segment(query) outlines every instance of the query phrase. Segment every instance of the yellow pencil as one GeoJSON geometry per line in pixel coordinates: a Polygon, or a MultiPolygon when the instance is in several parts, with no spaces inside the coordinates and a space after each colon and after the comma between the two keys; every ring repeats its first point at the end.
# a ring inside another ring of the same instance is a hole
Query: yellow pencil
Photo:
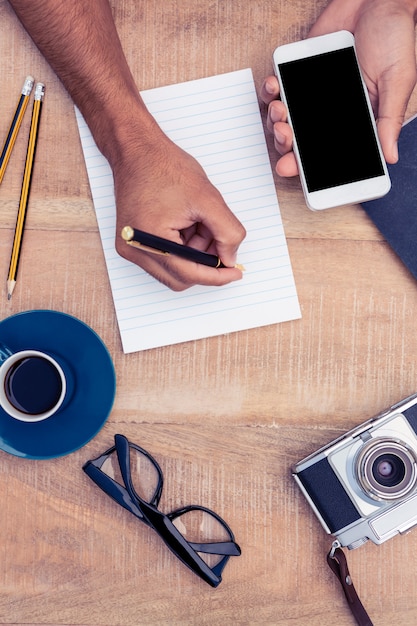
{"type": "Polygon", "coordinates": [[[41,111],[45,88],[41,82],[36,84],[27,152],[19,205],[12,251],[7,282],[7,287],[8,299],[11,298],[16,282],[17,273],[23,236],[33,169],[41,111]]]}
{"type": "Polygon", "coordinates": [[[34,80],[32,76],[27,76],[25,80],[12,122],[0,156],[0,184],[2,182],[7,165],[9,161],[12,150],[25,112],[28,104],[30,94],[33,88],[34,80]]]}

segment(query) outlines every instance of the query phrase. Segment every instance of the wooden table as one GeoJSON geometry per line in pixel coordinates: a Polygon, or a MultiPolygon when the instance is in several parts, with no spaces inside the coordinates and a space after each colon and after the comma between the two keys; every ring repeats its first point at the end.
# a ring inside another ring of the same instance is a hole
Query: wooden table
{"type": "MultiPolygon", "coordinates": [[[[275,180],[303,315],[302,320],[129,355],[123,354],[71,99],[20,25],[6,1],[0,0],[1,60],[0,137],[5,135],[21,84],[27,72],[46,83],[46,96],[18,284],[11,301],[6,300],[6,279],[26,148],[28,114],[0,191],[1,218],[0,261],[4,279],[0,301],[0,319],[21,311],[46,308],[71,313],[91,326],[107,344],[117,371],[117,392],[114,407],[104,429],[84,447],[66,457],[44,461],[25,460],[1,452],[0,623],[5,624],[58,624],[110,626],[147,624],[215,624],[350,625],[354,623],[337,582],[324,560],[331,543],[290,477],[290,464],[417,389],[416,283],[358,205],[314,214],[305,207],[298,180],[275,180]],[[182,566],[155,535],[98,490],[81,471],[82,464],[110,446],[117,431],[149,450],[163,466],[166,484],[160,508],[165,511],[194,502],[212,507],[230,523],[242,548],[242,557],[230,559],[221,585],[215,591],[182,566]]],[[[261,2],[184,0],[178,2],[114,0],[114,13],[129,62],[140,88],[147,88],[252,66],[258,88],[271,69],[271,53],[276,45],[303,37],[327,1],[323,0],[265,0],[261,2]]],[[[348,554],[351,573],[359,593],[375,625],[417,624],[417,531],[377,546],[370,544],[348,554]]],[[[417,98],[411,99],[409,114],[417,112],[417,98]]],[[[270,142],[272,163],[277,160],[270,142]]]]}

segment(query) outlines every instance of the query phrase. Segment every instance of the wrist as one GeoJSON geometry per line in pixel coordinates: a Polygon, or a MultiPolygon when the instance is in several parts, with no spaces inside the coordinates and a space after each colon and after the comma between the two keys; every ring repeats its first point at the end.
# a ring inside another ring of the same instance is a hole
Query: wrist
{"type": "Polygon", "coordinates": [[[131,97],[124,97],[117,102],[113,102],[101,110],[99,115],[95,115],[90,125],[91,130],[99,149],[109,162],[112,169],[125,167],[133,162],[137,163],[142,155],[146,156],[157,146],[167,138],[151,115],[137,92],[131,97]]]}

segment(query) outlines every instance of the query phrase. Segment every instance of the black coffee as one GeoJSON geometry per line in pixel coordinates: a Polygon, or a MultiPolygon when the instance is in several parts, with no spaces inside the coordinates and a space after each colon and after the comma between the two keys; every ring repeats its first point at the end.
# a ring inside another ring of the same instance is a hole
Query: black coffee
{"type": "Polygon", "coordinates": [[[60,375],[53,363],[44,358],[37,356],[31,356],[23,358],[12,365],[6,375],[4,384],[5,392],[9,402],[18,410],[29,415],[38,415],[46,412],[53,408],[57,403],[61,395],[62,389],[62,383],[60,375]]]}

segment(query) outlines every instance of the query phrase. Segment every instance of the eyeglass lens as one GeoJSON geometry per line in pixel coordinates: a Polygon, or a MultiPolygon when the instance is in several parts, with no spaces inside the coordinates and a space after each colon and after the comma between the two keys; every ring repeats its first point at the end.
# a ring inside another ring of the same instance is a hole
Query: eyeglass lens
{"type": "MultiPolygon", "coordinates": [[[[231,536],[226,527],[213,515],[209,511],[191,507],[176,518],[171,520],[179,531],[189,543],[202,544],[231,541],[231,536]]],[[[206,553],[197,550],[198,554],[206,563],[211,568],[215,567],[223,557],[222,555],[206,553]]]]}
{"type": "MultiPolygon", "coordinates": [[[[152,461],[145,455],[135,448],[129,446],[130,456],[130,464],[132,480],[134,488],[138,496],[147,502],[151,502],[158,487],[159,479],[159,475],[156,467],[152,461]]],[[[123,485],[123,480],[121,474],[116,451],[113,451],[102,465],[101,470],[121,485],[123,485]]]]}

